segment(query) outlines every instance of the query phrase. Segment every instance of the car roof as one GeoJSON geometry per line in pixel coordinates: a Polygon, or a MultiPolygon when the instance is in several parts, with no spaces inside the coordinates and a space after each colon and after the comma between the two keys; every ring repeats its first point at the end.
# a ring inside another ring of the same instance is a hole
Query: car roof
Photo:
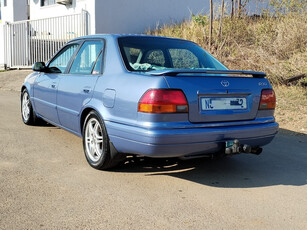
{"type": "Polygon", "coordinates": [[[97,34],[93,35],[88,35],[72,39],[71,41],[73,41],[83,39],[106,38],[116,39],[120,37],[143,37],[160,38],[167,39],[178,40],[187,41],[187,40],[176,38],[167,37],[161,36],[148,35],[140,34],[97,34]]]}

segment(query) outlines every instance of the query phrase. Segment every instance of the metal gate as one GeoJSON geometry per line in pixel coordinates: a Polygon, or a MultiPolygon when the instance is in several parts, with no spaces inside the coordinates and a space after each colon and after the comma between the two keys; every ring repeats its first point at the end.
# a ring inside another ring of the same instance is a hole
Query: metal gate
{"type": "Polygon", "coordinates": [[[38,61],[42,61],[46,62],[55,52],[67,42],[73,38],[81,36],[88,35],[89,23],[87,11],[82,11],[82,13],[65,16],[50,18],[35,20],[29,20],[4,24],[4,55],[7,68],[27,68],[32,66],[32,64],[38,61]]]}

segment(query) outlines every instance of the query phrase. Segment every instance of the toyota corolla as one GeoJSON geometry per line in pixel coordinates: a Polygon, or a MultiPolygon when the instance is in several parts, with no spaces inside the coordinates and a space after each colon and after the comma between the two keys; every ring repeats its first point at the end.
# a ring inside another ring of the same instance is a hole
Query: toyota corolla
{"type": "Polygon", "coordinates": [[[21,111],[23,122],[28,125],[35,125],[39,120],[43,120],[81,137],[86,158],[91,166],[98,169],[106,169],[114,166],[127,154],[139,155],[151,157],[173,157],[192,158],[215,154],[231,155],[241,153],[250,153],[259,154],[263,146],[271,142],[278,131],[278,125],[273,117],[276,101],[275,94],[264,72],[230,70],[193,42],[172,38],[137,35],[92,35],[71,40],[46,63],[38,62],[33,65],[34,72],[27,77],[21,89],[21,111]]]}

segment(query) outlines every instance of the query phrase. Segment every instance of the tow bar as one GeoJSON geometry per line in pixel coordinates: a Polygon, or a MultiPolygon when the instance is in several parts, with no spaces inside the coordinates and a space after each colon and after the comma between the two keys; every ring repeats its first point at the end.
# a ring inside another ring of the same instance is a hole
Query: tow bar
{"type": "Polygon", "coordinates": [[[259,147],[253,148],[249,145],[245,144],[244,145],[240,144],[239,140],[237,139],[236,139],[232,141],[226,141],[225,154],[227,155],[231,155],[243,153],[249,153],[258,155],[262,152],[262,148],[259,147]]]}

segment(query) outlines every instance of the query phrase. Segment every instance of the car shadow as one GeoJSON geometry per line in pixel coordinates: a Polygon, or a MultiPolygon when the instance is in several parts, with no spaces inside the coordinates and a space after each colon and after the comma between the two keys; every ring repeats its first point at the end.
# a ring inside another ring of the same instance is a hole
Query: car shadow
{"type": "Polygon", "coordinates": [[[44,121],[39,121],[39,123],[35,125],[38,127],[53,127],[59,129],[61,129],[51,124],[44,121]]]}
{"type": "Polygon", "coordinates": [[[118,173],[145,173],[145,176],[159,176],[164,175],[178,178],[209,186],[228,188],[248,188],[269,186],[278,185],[290,185],[301,186],[307,184],[307,135],[286,130],[281,129],[279,133],[273,141],[268,145],[264,147],[264,152],[260,155],[244,154],[228,157],[216,159],[210,159],[206,158],[190,160],[169,159],[139,158],[128,158],[126,162],[111,170],[118,173]]]}

